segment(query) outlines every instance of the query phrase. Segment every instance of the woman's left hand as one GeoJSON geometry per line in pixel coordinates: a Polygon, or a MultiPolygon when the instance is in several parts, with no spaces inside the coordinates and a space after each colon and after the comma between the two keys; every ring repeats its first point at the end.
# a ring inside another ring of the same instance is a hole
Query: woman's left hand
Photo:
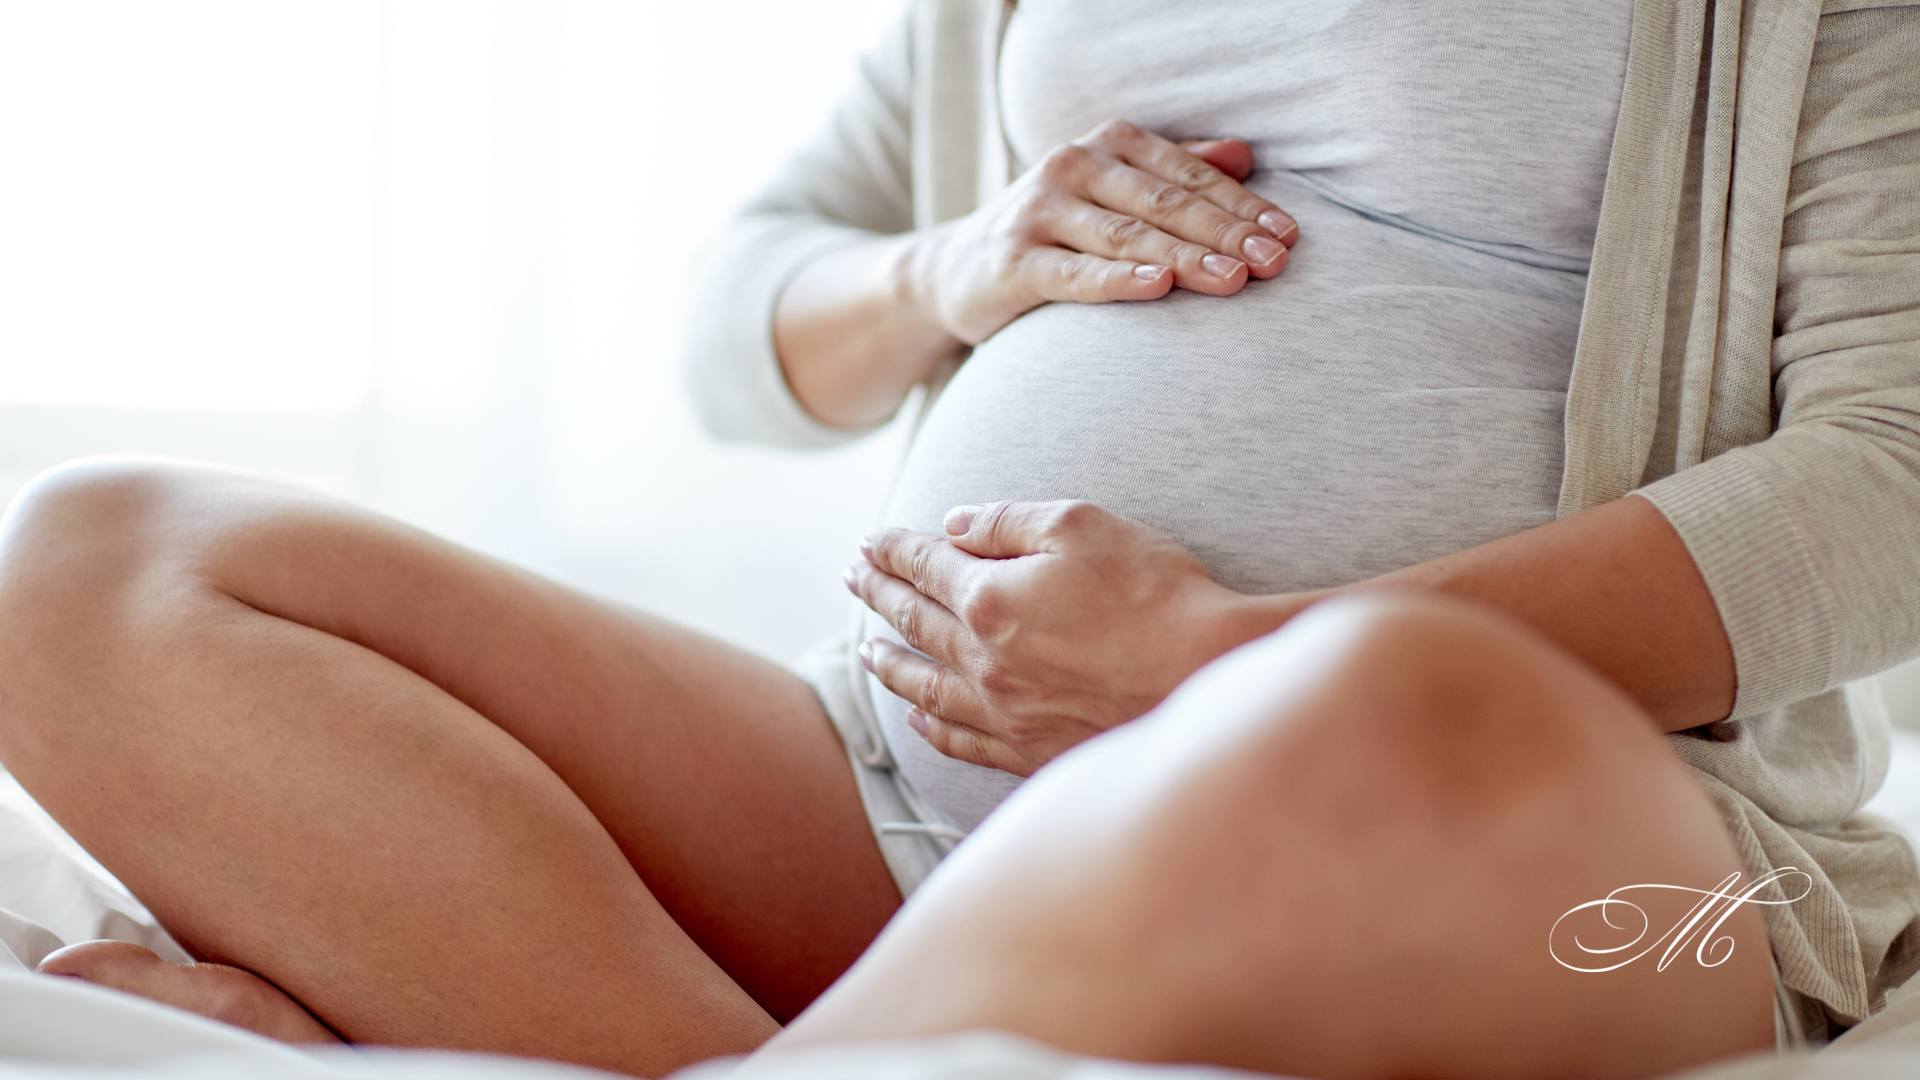
{"type": "Polygon", "coordinates": [[[934,748],[951,757],[1025,776],[1073,745],[1150,710],[1191,673],[1218,655],[1276,625],[1271,607],[1215,584],[1198,558],[1154,530],[1085,502],[1006,502],[953,509],[945,518],[946,538],[899,529],[876,530],[861,547],[867,559],[848,570],[847,586],[891,624],[917,653],[881,637],[862,644],[861,659],[885,686],[913,705],[907,720],[934,748]]]}

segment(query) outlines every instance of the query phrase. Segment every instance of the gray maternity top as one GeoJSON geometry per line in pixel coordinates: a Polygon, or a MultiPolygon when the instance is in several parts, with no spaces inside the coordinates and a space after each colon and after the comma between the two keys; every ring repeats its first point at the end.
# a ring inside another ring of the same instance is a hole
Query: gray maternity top
{"type": "MultiPolygon", "coordinates": [[[[1561,482],[1563,408],[1625,67],[1631,0],[1541,5],[1529,0],[1021,0],[1007,30],[1000,70],[1004,130],[1021,165],[1117,116],[1176,139],[1235,135],[1252,144],[1258,168],[1248,187],[1294,214],[1303,231],[1284,274],[1225,299],[1184,292],[1143,304],[1042,306],[975,349],[924,422],[884,515],[886,523],[935,532],[951,506],[1002,499],[1085,499],[1163,530],[1197,553],[1220,583],[1251,593],[1338,586],[1551,522],[1561,482]]],[[[905,725],[906,703],[872,684],[882,731],[903,776],[951,824],[970,829],[1018,784],[1016,777],[943,758],[905,725]]],[[[874,616],[868,634],[892,633],[874,616]]]]}

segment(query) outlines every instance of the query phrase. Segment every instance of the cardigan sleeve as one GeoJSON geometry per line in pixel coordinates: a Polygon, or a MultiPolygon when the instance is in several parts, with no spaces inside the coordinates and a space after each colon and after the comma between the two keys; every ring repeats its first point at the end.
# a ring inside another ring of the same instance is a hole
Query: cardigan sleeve
{"type": "Polygon", "coordinates": [[[860,63],[856,79],[824,129],[792,159],[716,240],[694,275],[683,356],[684,374],[696,412],[709,431],[720,437],[800,447],[826,446],[855,438],[876,426],[851,430],[827,425],[807,413],[791,392],[778,361],[772,340],[772,314],[781,291],[800,269],[826,251],[870,235],[902,232],[911,228],[910,134],[912,57],[910,14],[860,63]]]}
{"type": "Polygon", "coordinates": [[[1765,441],[1728,451],[1640,490],[1676,527],[1710,588],[1733,646],[1739,685],[1733,716],[1747,716],[1818,693],[1920,654],[1920,76],[1920,5],[1828,15],[1816,45],[1794,155],[1780,256],[1772,362],[1775,429],[1765,441]]]}

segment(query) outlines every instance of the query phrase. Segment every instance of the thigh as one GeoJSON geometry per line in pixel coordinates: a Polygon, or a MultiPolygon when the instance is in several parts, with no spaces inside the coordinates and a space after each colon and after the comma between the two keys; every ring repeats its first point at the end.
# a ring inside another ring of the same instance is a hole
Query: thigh
{"type": "MultiPolygon", "coordinates": [[[[1714,807],[1644,714],[1593,673],[1525,631],[1472,610],[1421,601],[1367,601],[1321,611],[1201,672],[1149,717],[1089,743],[1042,770],[935,873],[862,963],[775,1045],[999,1027],[1088,1053],[1153,1060],[1201,1061],[1290,1074],[1335,1077],[1649,1075],[1772,1044],[1771,965],[1765,930],[1753,907],[1742,907],[1707,937],[1731,939],[1731,956],[1685,949],[1661,971],[1661,949],[1613,972],[1576,972],[1557,961],[1548,936],[1563,913],[1624,886],[1650,882],[1710,890],[1741,866],[1714,807]]],[[[1652,940],[1683,920],[1696,895],[1651,907],[1652,940]]]]}
{"type": "Polygon", "coordinates": [[[233,758],[234,744],[209,748],[206,716],[224,711],[257,726],[285,722],[289,695],[378,695],[380,663],[417,677],[486,720],[537,758],[586,806],[661,905],[706,953],[776,1016],[794,1013],[856,957],[900,901],[864,817],[844,752],[811,689],[784,668],[643,613],[593,598],[334,500],[241,476],[187,468],[92,466],[40,485],[9,518],[0,588],[0,626],[11,690],[0,748],[34,791],[133,884],[165,873],[110,837],[152,768],[229,752],[229,767],[300,770],[303,740],[354,737],[348,717],[268,746],[277,759],[233,758]],[[329,657],[320,670],[367,673],[351,685],[319,687],[302,679],[284,651],[246,649],[280,639],[297,654],[329,657]],[[152,687],[171,684],[183,690],[172,702],[155,701],[152,687]],[[104,772],[128,787],[97,784],[104,772]]]}

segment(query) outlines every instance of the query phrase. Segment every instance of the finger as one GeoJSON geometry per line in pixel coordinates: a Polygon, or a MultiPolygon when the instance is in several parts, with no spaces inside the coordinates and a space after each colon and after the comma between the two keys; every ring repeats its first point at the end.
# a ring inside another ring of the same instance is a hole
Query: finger
{"type": "MultiPolygon", "coordinates": [[[[1297,221],[1276,205],[1250,192],[1237,180],[1212,163],[1155,134],[1122,120],[1103,124],[1090,135],[1086,144],[1098,147],[1134,167],[1204,199],[1236,217],[1259,223],[1272,238],[1289,245],[1298,232],[1297,221]]],[[[1249,172],[1252,164],[1250,147],[1247,153],[1249,172]]]]}
{"type": "MultiPolygon", "coordinates": [[[[1230,295],[1243,287],[1250,274],[1247,262],[1217,253],[1211,246],[1177,237],[1134,215],[1116,212],[1090,202],[1078,201],[1062,206],[1053,221],[1052,234],[1061,246],[1105,259],[1172,267],[1174,285],[1210,295],[1230,295]]],[[[1261,269],[1269,277],[1283,267],[1288,253],[1277,242],[1260,234],[1256,239],[1270,246],[1277,261],[1261,269]]],[[[1242,231],[1259,232],[1256,226],[1241,222],[1242,231]]],[[[1209,208],[1223,220],[1231,220],[1215,208],[1209,208]]]]}
{"type": "Polygon", "coordinates": [[[1032,771],[1021,757],[1003,742],[975,728],[930,713],[916,706],[907,713],[907,723],[928,742],[931,747],[945,756],[986,768],[998,769],[1021,776],[1028,776],[1032,771]]]}
{"type": "MultiPolygon", "coordinates": [[[[1272,277],[1284,267],[1287,249],[1255,222],[1238,218],[1201,197],[1100,151],[1068,143],[1050,153],[1036,168],[1054,197],[1044,205],[1042,241],[1111,261],[1172,266],[1178,286],[1211,295],[1228,296],[1240,290],[1249,276],[1272,277]]],[[[1026,277],[1036,291],[1048,289],[1047,274],[1030,271],[1074,264],[1039,248],[1028,248],[1021,261],[1034,263],[1026,277]]],[[[1186,154],[1197,166],[1213,168],[1186,154]]]]}
{"type": "Polygon", "coordinates": [[[1236,139],[1207,139],[1203,140],[1185,140],[1178,143],[1181,148],[1214,166],[1236,181],[1245,181],[1252,171],[1254,162],[1252,149],[1246,142],[1236,139]]]}
{"type": "Polygon", "coordinates": [[[907,529],[881,528],[866,535],[860,542],[860,551],[872,565],[884,573],[908,583],[916,590],[952,611],[960,610],[959,598],[963,596],[981,560],[956,548],[947,539],[907,529]]]}
{"type": "Polygon", "coordinates": [[[978,648],[975,637],[950,610],[914,589],[911,585],[864,562],[850,568],[847,577],[849,587],[893,628],[909,646],[942,661],[956,661],[969,646],[978,648]]]}
{"type": "Polygon", "coordinates": [[[960,722],[980,720],[987,714],[983,704],[971,686],[951,668],[882,638],[874,638],[863,643],[858,651],[862,663],[888,690],[904,700],[936,716],[962,718],[960,722]]]}
{"type": "Polygon", "coordinates": [[[1006,501],[978,506],[959,506],[948,512],[944,525],[953,546],[982,559],[1005,559],[1045,553],[1057,553],[1077,535],[1083,535],[1110,522],[1114,516],[1094,504],[1077,500],[1045,502],[1006,501]]]}
{"type": "Polygon", "coordinates": [[[1019,270],[1028,285],[1041,300],[1090,304],[1158,299],[1171,291],[1178,281],[1178,273],[1164,265],[1148,265],[1128,260],[1116,260],[1053,246],[1035,246],[1020,256],[1019,270]]]}
{"type": "MultiPolygon", "coordinates": [[[[1174,237],[1246,264],[1254,277],[1273,277],[1284,267],[1288,249],[1256,221],[1236,215],[1181,185],[1129,164],[1118,164],[1091,172],[1086,183],[1086,196],[1094,204],[1138,219],[1174,237]]],[[[1188,159],[1232,184],[1211,166],[1187,154],[1188,159]]],[[[1116,254],[1137,258],[1129,252],[1116,254]]]]}

